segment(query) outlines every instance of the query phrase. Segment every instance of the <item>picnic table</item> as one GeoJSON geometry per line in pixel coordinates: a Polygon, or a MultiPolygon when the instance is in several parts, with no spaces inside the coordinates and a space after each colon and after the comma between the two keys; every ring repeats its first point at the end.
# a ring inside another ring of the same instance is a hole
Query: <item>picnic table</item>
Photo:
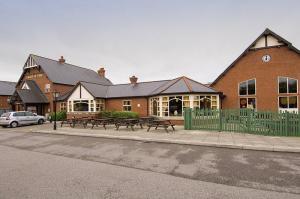
{"type": "Polygon", "coordinates": [[[140,117],[139,120],[139,124],[142,129],[143,129],[143,125],[147,125],[151,123],[152,123],[152,121],[156,118],[152,117],[140,117]]]}
{"type": "Polygon", "coordinates": [[[92,126],[91,128],[93,129],[95,125],[98,126],[98,125],[102,125],[106,131],[106,125],[108,125],[114,123],[114,119],[110,118],[101,118],[99,119],[93,119],[91,120],[92,126]]]}
{"type": "Polygon", "coordinates": [[[164,128],[167,133],[169,132],[168,129],[168,127],[172,127],[172,130],[175,131],[174,124],[172,124],[171,120],[161,119],[157,119],[153,120],[149,125],[148,123],[148,127],[147,132],[149,132],[152,127],[155,127],[155,131],[158,127],[164,128]]]}
{"type": "Polygon", "coordinates": [[[81,118],[73,118],[65,120],[61,122],[61,126],[62,128],[63,124],[69,124],[70,126],[70,127],[74,128],[76,124],[80,124],[83,125],[84,128],[86,128],[88,123],[92,120],[92,119],[88,117],[85,117],[81,118]]]}
{"type": "Polygon", "coordinates": [[[119,130],[119,127],[122,126],[126,126],[127,129],[130,126],[133,132],[134,130],[134,126],[138,124],[139,124],[139,119],[131,119],[125,118],[127,119],[123,118],[119,118],[115,121],[116,129],[117,130],[119,130]]]}

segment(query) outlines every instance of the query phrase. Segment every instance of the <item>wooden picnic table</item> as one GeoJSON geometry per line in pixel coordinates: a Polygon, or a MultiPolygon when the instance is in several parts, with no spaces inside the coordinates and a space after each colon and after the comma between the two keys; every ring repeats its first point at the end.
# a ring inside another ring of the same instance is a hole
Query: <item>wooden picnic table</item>
{"type": "Polygon", "coordinates": [[[174,124],[172,124],[171,120],[165,119],[156,119],[152,121],[153,122],[149,124],[148,127],[147,132],[149,132],[152,127],[156,127],[155,128],[156,131],[158,127],[164,128],[167,133],[170,132],[167,130],[169,129],[167,128],[171,126],[173,130],[174,131],[175,131],[174,124]]]}
{"type": "Polygon", "coordinates": [[[139,124],[142,129],[143,129],[143,125],[147,125],[151,123],[154,119],[154,117],[140,117],[139,120],[139,124]]]}
{"type": "Polygon", "coordinates": [[[138,124],[139,124],[139,119],[133,119],[135,118],[130,119],[126,118],[127,119],[119,118],[118,118],[115,123],[116,127],[116,130],[118,130],[120,126],[126,126],[127,129],[130,125],[132,131],[134,131],[134,126],[138,124]]]}
{"type": "Polygon", "coordinates": [[[104,128],[105,129],[106,129],[106,125],[111,124],[114,122],[114,119],[110,118],[101,118],[97,119],[93,119],[91,120],[92,126],[91,128],[93,129],[95,125],[98,126],[98,125],[102,125],[104,128]]]}

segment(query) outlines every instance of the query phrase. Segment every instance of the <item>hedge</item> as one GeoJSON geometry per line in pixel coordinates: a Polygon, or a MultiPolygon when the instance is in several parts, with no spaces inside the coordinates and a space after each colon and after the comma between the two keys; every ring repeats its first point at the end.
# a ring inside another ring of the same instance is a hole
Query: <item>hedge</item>
{"type": "MultiPolygon", "coordinates": [[[[56,112],[56,121],[61,121],[66,119],[67,117],[67,113],[64,111],[59,111],[61,112],[56,112]]],[[[54,121],[55,116],[53,111],[51,114],[50,112],[49,119],[52,121],[54,121]]]]}
{"type": "Polygon", "coordinates": [[[116,111],[102,111],[104,112],[100,112],[98,116],[101,118],[111,117],[114,118],[137,118],[139,117],[138,113],[134,112],[116,111]]]}

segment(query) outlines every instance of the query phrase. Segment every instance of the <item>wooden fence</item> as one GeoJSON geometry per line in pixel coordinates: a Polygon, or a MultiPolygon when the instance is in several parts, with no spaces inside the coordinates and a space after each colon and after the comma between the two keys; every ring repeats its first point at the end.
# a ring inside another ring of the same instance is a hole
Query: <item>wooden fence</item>
{"type": "Polygon", "coordinates": [[[260,111],[256,111],[249,109],[242,109],[210,110],[202,110],[196,109],[186,108],[184,112],[184,126],[186,130],[202,130],[225,131],[247,133],[263,135],[282,136],[300,136],[300,114],[296,113],[284,112],[279,113],[275,112],[260,111]]]}

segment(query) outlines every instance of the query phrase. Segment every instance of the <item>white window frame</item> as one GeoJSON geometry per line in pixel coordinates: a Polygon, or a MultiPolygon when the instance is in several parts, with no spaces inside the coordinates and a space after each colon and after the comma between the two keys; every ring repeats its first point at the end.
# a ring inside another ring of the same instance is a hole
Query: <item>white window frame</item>
{"type": "Polygon", "coordinates": [[[249,79],[242,81],[238,83],[238,96],[255,96],[257,92],[257,85],[256,78],[252,78],[250,79],[249,79]],[[248,81],[251,81],[249,80],[254,80],[255,82],[255,93],[253,94],[248,94],[248,81]],[[240,95],[240,84],[246,82],[247,94],[245,95],[240,95]]]}
{"type": "Polygon", "coordinates": [[[45,93],[47,93],[51,92],[51,84],[47,83],[46,85],[45,83],[45,90],[44,88],[45,93]]]}
{"type": "Polygon", "coordinates": [[[278,96],[277,100],[278,104],[278,110],[281,111],[296,112],[298,112],[299,102],[299,97],[296,95],[287,95],[281,96],[283,95],[279,96],[278,96]],[[288,98],[288,102],[287,105],[288,103],[288,108],[280,108],[280,100],[279,102],[280,97],[284,97],[288,98]],[[297,108],[289,108],[289,98],[291,97],[296,97],[297,99],[297,108]]]}
{"type": "Polygon", "coordinates": [[[284,76],[278,76],[277,80],[278,94],[279,95],[286,94],[290,94],[294,95],[298,94],[298,87],[299,89],[298,84],[298,79],[284,76]],[[287,93],[280,93],[279,80],[281,78],[287,78],[287,93]],[[289,79],[292,79],[297,81],[297,92],[295,93],[290,93],[289,90],[289,86],[288,85],[289,79]]]}
{"type": "Polygon", "coordinates": [[[123,100],[122,103],[122,110],[128,112],[132,111],[132,100],[123,100]],[[130,111],[123,109],[126,107],[130,107],[130,111]],[[124,102],[130,102],[129,105],[124,104],[124,102]]]}
{"type": "Polygon", "coordinates": [[[240,96],[238,100],[239,100],[238,105],[239,109],[243,109],[240,107],[240,99],[242,98],[246,98],[247,100],[247,109],[249,109],[248,98],[255,98],[255,108],[253,108],[253,110],[257,110],[257,106],[258,108],[257,104],[258,106],[257,97],[255,96],[250,96],[252,95],[248,96],[240,96]]]}

